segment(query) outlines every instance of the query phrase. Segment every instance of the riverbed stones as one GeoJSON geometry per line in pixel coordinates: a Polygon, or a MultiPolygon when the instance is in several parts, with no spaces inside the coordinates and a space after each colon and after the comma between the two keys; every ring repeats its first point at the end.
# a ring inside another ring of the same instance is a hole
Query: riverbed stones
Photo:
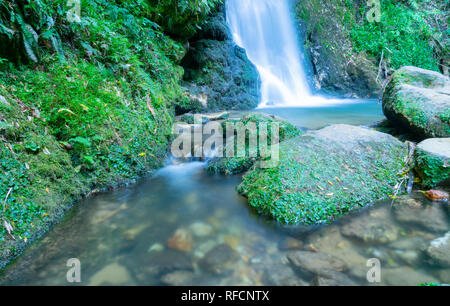
{"type": "Polygon", "coordinates": [[[249,204],[261,212],[268,214],[280,222],[306,225],[327,223],[344,214],[366,205],[376,200],[387,198],[395,192],[397,184],[401,181],[400,173],[404,173],[408,167],[405,163],[408,153],[408,145],[387,134],[364,128],[348,125],[338,124],[316,131],[311,131],[302,136],[293,138],[280,144],[279,153],[279,161],[273,161],[272,167],[252,169],[244,175],[242,184],[238,186],[238,191],[249,199],[249,204]]]}
{"type": "Polygon", "coordinates": [[[170,237],[167,243],[168,247],[177,250],[185,252],[189,252],[192,250],[194,241],[193,240],[192,234],[188,230],[181,228],[180,228],[170,237]]]}
{"type": "Polygon", "coordinates": [[[278,248],[281,250],[285,250],[302,249],[304,245],[302,241],[292,237],[286,237],[286,238],[280,241],[278,245],[278,248]]]}
{"type": "Polygon", "coordinates": [[[133,265],[129,265],[131,266],[135,274],[140,281],[144,281],[150,278],[157,277],[171,272],[180,270],[185,271],[191,271],[194,269],[193,258],[187,253],[171,249],[165,249],[164,252],[156,252],[146,253],[142,254],[142,257],[138,259],[141,264],[137,266],[133,265]]]}
{"type": "Polygon", "coordinates": [[[307,275],[320,275],[324,276],[328,275],[332,272],[343,272],[348,268],[346,263],[342,260],[338,258],[328,254],[324,253],[317,253],[305,251],[292,251],[287,253],[287,257],[292,266],[298,269],[302,274],[307,275]]]}
{"type": "Polygon", "coordinates": [[[400,268],[386,269],[382,269],[381,274],[381,280],[383,284],[395,286],[415,286],[419,285],[423,283],[431,283],[429,282],[435,283],[439,281],[436,278],[425,273],[421,271],[418,271],[409,267],[398,267],[400,268]]]}
{"type": "Polygon", "coordinates": [[[222,9],[213,15],[202,27],[197,36],[190,41],[190,48],[181,63],[184,69],[184,84],[189,97],[189,102],[176,104],[177,113],[212,111],[253,109],[257,107],[260,97],[260,80],[258,72],[255,66],[248,58],[245,50],[237,45],[229,34],[228,26],[225,19],[225,13],[222,9]]]}
{"type": "Polygon", "coordinates": [[[377,209],[368,214],[362,216],[352,220],[341,227],[341,234],[347,237],[358,241],[365,244],[383,244],[395,241],[398,236],[398,228],[393,223],[388,212],[384,209],[377,209]]]}
{"type": "Polygon", "coordinates": [[[430,244],[426,250],[426,254],[429,256],[431,263],[446,268],[450,268],[450,232],[448,232],[442,237],[440,237],[430,242],[430,244]]]}
{"type": "Polygon", "coordinates": [[[413,226],[418,226],[432,232],[446,232],[449,228],[446,213],[442,207],[438,204],[432,204],[428,205],[410,197],[405,196],[399,198],[394,202],[393,211],[395,217],[397,221],[413,226]]]}
{"type": "Polygon", "coordinates": [[[430,201],[447,202],[449,198],[449,194],[446,192],[439,190],[427,190],[429,191],[425,191],[424,194],[430,201]]]}
{"type": "Polygon", "coordinates": [[[233,264],[239,259],[238,253],[232,249],[229,245],[225,244],[220,244],[209,251],[199,263],[199,266],[203,269],[209,272],[216,274],[221,274],[226,272],[232,269],[233,264]]]}
{"type": "Polygon", "coordinates": [[[450,137],[450,78],[437,72],[410,66],[406,66],[399,69],[395,72],[386,87],[383,98],[383,111],[387,118],[392,122],[410,133],[422,138],[437,137],[450,137]]]}
{"type": "Polygon", "coordinates": [[[441,282],[448,284],[450,284],[450,269],[442,269],[438,271],[437,270],[436,274],[438,278],[439,278],[441,282]]]}
{"type": "Polygon", "coordinates": [[[205,237],[211,235],[213,231],[213,227],[211,225],[201,222],[195,222],[189,226],[189,229],[194,236],[197,237],[205,237]]]}
{"type": "Polygon", "coordinates": [[[314,286],[357,286],[357,283],[350,279],[346,274],[338,272],[332,271],[328,273],[327,272],[327,276],[317,276],[312,280],[311,285],[314,286]]]}
{"type": "Polygon", "coordinates": [[[184,271],[180,270],[182,271],[177,271],[171,272],[162,276],[161,278],[161,282],[165,285],[174,286],[184,286],[193,285],[192,282],[194,281],[195,275],[192,271],[184,271]]]}
{"type": "MultiPolygon", "coordinates": [[[[445,185],[450,186],[450,138],[430,138],[432,139],[427,139],[418,144],[415,153],[416,166],[415,168],[417,172],[422,179],[422,184],[426,187],[433,187],[437,185],[445,185]]],[[[449,117],[450,115],[450,107],[449,109],[449,117]]]]}

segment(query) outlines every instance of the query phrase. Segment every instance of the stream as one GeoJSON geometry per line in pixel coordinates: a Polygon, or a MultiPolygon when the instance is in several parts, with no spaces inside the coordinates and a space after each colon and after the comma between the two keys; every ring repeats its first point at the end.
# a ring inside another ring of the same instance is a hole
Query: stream
{"type": "MultiPolygon", "coordinates": [[[[407,209],[399,212],[394,209],[391,200],[378,202],[356,213],[346,216],[329,226],[317,228],[284,227],[255,212],[235,190],[241,176],[226,177],[209,175],[205,170],[205,163],[196,161],[184,163],[173,159],[150,178],[142,180],[134,186],[96,195],[79,203],[69,214],[42,239],[31,246],[0,275],[0,285],[307,285],[311,284],[366,285],[416,285],[426,282],[449,282],[450,270],[430,264],[423,251],[431,241],[442,236],[450,229],[448,204],[430,203],[419,191],[395,200],[414,208],[413,214],[407,209]],[[81,283],[68,283],[66,276],[70,268],[66,264],[73,257],[81,262],[81,283]],[[366,263],[373,257],[381,262],[381,283],[369,283],[366,276],[370,268],[366,263]],[[310,271],[314,269],[333,269],[333,274],[327,278],[316,277],[328,271],[310,271]],[[300,262],[291,259],[300,253],[304,256],[300,262]],[[366,233],[373,238],[365,241],[366,233]],[[420,220],[415,219],[419,209],[420,220]]],[[[383,118],[379,105],[375,101],[356,105],[301,109],[274,109],[266,110],[289,119],[299,126],[315,129],[330,123],[370,124],[383,118]]]]}

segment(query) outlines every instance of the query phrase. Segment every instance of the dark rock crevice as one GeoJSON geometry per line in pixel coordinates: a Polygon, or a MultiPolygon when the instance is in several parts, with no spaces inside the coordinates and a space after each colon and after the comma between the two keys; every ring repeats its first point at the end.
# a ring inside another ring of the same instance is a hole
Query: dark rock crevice
{"type": "Polygon", "coordinates": [[[260,79],[256,68],[249,60],[244,49],[236,45],[232,39],[231,33],[226,22],[225,12],[223,6],[217,12],[209,18],[198,33],[189,43],[189,49],[181,64],[185,70],[183,84],[189,96],[189,104],[178,107],[177,113],[214,111],[223,110],[243,110],[256,108],[260,99],[260,79]]]}

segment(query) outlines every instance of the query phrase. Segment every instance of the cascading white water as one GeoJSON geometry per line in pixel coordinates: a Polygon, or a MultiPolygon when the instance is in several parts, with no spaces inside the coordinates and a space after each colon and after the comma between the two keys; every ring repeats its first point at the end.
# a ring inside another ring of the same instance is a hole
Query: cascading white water
{"type": "Polygon", "coordinates": [[[261,78],[261,103],[259,107],[282,106],[309,106],[332,102],[323,98],[312,95],[306,79],[300,56],[301,52],[298,42],[294,23],[290,11],[290,0],[226,0],[227,20],[235,42],[240,46],[245,49],[250,60],[254,63],[258,70],[261,78]]]}

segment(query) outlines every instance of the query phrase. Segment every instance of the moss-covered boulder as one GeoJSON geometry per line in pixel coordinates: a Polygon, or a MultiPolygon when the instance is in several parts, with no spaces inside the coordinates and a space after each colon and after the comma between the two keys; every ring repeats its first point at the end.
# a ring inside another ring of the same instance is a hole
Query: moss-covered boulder
{"type": "Polygon", "coordinates": [[[410,66],[406,66],[401,68],[395,72],[387,86],[383,98],[383,109],[384,113],[388,119],[401,128],[422,138],[433,137],[450,137],[450,78],[439,73],[410,66]]]}
{"type": "MultiPolygon", "coordinates": [[[[224,157],[215,158],[208,161],[207,169],[210,173],[215,174],[232,175],[242,173],[251,168],[260,157],[259,147],[253,148],[249,148],[249,135],[246,135],[246,154],[242,157],[226,157],[226,150],[224,147],[224,157]],[[249,153],[256,152],[254,157],[249,153]]],[[[301,135],[302,131],[290,123],[272,115],[252,113],[242,117],[239,119],[229,119],[223,122],[224,139],[226,136],[226,124],[230,123],[236,126],[236,124],[240,123],[247,127],[249,123],[254,123],[257,129],[256,135],[259,139],[259,128],[260,124],[267,124],[268,136],[267,144],[271,144],[271,127],[275,122],[279,127],[279,142],[301,135]]],[[[235,137],[231,137],[231,139],[226,139],[227,145],[235,145],[235,137]]]]}
{"type": "Polygon", "coordinates": [[[437,185],[450,185],[450,138],[432,138],[423,141],[417,145],[415,153],[416,166],[415,168],[417,172],[422,179],[422,185],[426,187],[433,187],[437,185]]]}
{"type": "Polygon", "coordinates": [[[195,112],[230,110],[245,110],[257,108],[260,98],[260,79],[256,68],[249,60],[245,50],[235,44],[229,31],[225,18],[224,11],[220,11],[208,20],[197,35],[189,42],[189,50],[181,63],[185,70],[184,79],[184,84],[189,96],[189,103],[184,106],[180,105],[177,110],[179,114],[190,111],[195,112]]]}
{"type": "Polygon", "coordinates": [[[279,163],[272,168],[264,169],[252,169],[243,177],[243,181],[238,187],[238,191],[248,198],[249,204],[254,207],[262,213],[268,214],[281,223],[310,225],[330,222],[336,218],[348,212],[364,206],[376,200],[386,198],[395,193],[400,185],[402,177],[409,167],[406,163],[408,152],[408,145],[387,134],[359,127],[347,125],[333,125],[317,131],[312,131],[281,143],[279,163]]]}

